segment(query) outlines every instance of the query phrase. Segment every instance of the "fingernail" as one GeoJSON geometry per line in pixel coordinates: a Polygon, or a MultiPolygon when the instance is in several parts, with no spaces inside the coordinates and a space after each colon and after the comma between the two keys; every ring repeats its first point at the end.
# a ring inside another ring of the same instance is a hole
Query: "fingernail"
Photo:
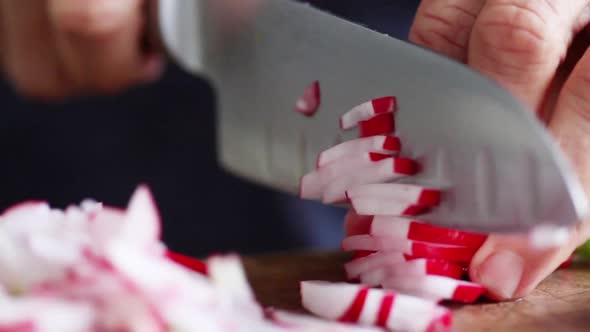
{"type": "Polygon", "coordinates": [[[522,277],[524,269],[524,261],[522,257],[510,251],[502,250],[490,255],[481,265],[478,272],[478,282],[488,289],[489,292],[503,299],[511,299],[516,291],[522,277]]]}

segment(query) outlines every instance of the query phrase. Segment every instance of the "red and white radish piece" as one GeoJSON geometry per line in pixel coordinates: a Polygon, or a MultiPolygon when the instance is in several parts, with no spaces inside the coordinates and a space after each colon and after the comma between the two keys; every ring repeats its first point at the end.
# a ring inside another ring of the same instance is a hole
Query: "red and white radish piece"
{"type": "Polygon", "coordinates": [[[395,121],[393,113],[385,113],[383,114],[379,114],[370,119],[363,121],[359,122],[359,138],[361,138],[379,135],[386,135],[391,134],[395,132],[395,121]]]}
{"type": "Polygon", "coordinates": [[[370,152],[393,155],[399,152],[401,148],[401,144],[399,138],[392,136],[385,136],[381,135],[347,141],[332,147],[320,153],[317,160],[317,168],[321,168],[332,162],[339,160],[345,162],[347,157],[358,155],[370,152]]]}
{"type": "Polygon", "coordinates": [[[395,276],[386,278],[382,283],[383,288],[390,289],[413,295],[436,300],[441,299],[451,300],[464,303],[473,303],[484,294],[485,288],[477,284],[470,282],[439,276],[426,275],[421,277],[411,276],[395,276]]]}
{"type": "Polygon", "coordinates": [[[441,199],[441,191],[437,189],[427,188],[413,185],[392,183],[379,183],[375,184],[366,184],[353,187],[346,192],[349,199],[361,198],[413,204],[428,206],[439,206],[441,199]]]}
{"type": "Polygon", "coordinates": [[[365,257],[354,259],[344,265],[346,275],[348,279],[355,279],[359,277],[364,273],[393,263],[405,261],[404,253],[396,252],[376,252],[372,254],[365,257]]]}
{"type": "Polygon", "coordinates": [[[401,216],[414,217],[425,213],[429,211],[430,207],[428,206],[403,202],[391,201],[387,199],[361,197],[351,198],[348,194],[348,190],[345,195],[356,212],[360,215],[391,216],[401,216]]]}
{"type": "Polygon", "coordinates": [[[419,277],[429,275],[435,275],[458,279],[462,278],[463,274],[463,267],[459,264],[443,260],[435,259],[422,259],[424,258],[407,261],[393,262],[376,269],[365,272],[361,274],[360,279],[361,283],[372,286],[379,286],[386,278],[398,276],[401,277],[406,276],[410,277],[415,276],[419,277]]]}
{"type": "Polygon", "coordinates": [[[378,183],[391,181],[415,174],[419,171],[419,166],[415,161],[407,158],[392,157],[375,154],[371,154],[376,161],[371,164],[357,170],[353,173],[337,177],[329,184],[325,186],[322,197],[322,201],[327,204],[342,201],[346,199],[346,191],[351,188],[363,184],[378,183]]]}
{"type": "Polygon", "coordinates": [[[313,116],[318,110],[320,106],[321,102],[321,98],[320,85],[318,80],[309,85],[302,96],[297,100],[295,110],[297,112],[309,117],[313,116]]]}
{"type": "Polygon", "coordinates": [[[468,232],[438,227],[421,222],[397,217],[387,216],[374,216],[371,222],[369,234],[378,237],[401,238],[406,238],[410,240],[470,247],[479,248],[487,238],[487,235],[468,232]]]}
{"type": "Polygon", "coordinates": [[[356,172],[359,170],[370,166],[376,162],[390,157],[390,155],[375,153],[361,153],[339,161],[333,162],[319,169],[317,169],[303,176],[300,180],[300,186],[299,190],[300,198],[309,199],[321,199],[325,187],[339,178],[348,176],[348,175],[356,172]]]}
{"type": "Polygon", "coordinates": [[[342,242],[342,249],[349,251],[360,250],[383,251],[391,251],[404,253],[413,258],[421,258],[442,259],[454,262],[469,262],[477,250],[477,248],[468,247],[408,240],[403,238],[399,239],[384,237],[380,237],[368,235],[356,235],[345,238],[342,242]]]}
{"type": "Polygon", "coordinates": [[[390,96],[386,97],[378,98],[368,102],[364,103],[357,106],[340,117],[340,127],[345,130],[355,127],[359,122],[368,120],[379,114],[392,113],[397,110],[397,98],[390,96]]]}
{"type": "Polygon", "coordinates": [[[439,306],[434,302],[379,289],[371,289],[364,286],[342,283],[333,283],[317,281],[305,281],[300,283],[302,302],[303,306],[309,311],[323,318],[345,322],[357,322],[363,325],[377,325],[393,331],[428,331],[433,324],[440,324],[449,329],[451,322],[448,310],[439,306]]]}

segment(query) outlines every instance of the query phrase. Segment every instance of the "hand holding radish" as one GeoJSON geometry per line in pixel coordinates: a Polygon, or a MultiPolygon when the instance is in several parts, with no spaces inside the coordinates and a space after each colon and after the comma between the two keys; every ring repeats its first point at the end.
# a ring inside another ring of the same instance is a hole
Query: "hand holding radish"
{"type": "MultiPolygon", "coordinates": [[[[422,0],[410,34],[412,41],[467,64],[498,81],[531,107],[547,125],[575,166],[586,190],[590,195],[590,51],[587,47],[590,43],[590,0],[422,0]]],[[[475,256],[471,264],[470,271],[472,279],[484,285],[499,299],[517,298],[527,295],[580,245],[590,237],[590,222],[586,222],[571,230],[570,242],[559,248],[541,251],[526,246],[522,238],[517,236],[491,236],[475,256]]]]}

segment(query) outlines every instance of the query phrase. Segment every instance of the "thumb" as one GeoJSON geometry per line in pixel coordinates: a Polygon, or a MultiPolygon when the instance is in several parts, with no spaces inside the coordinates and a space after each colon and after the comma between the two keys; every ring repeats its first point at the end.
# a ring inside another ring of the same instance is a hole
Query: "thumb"
{"type": "Polygon", "coordinates": [[[557,269],[560,264],[567,260],[580,242],[577,230],[570,233],[570,240],[565,246],[542,249],[532,246],[526,235],[493,235],[489,237],[473,258],[470,267],[470,276],[473,281],[487,288],[489,297],[498,300],[505,300],[523,297],[527,295],[544,279],[557,269]]]}

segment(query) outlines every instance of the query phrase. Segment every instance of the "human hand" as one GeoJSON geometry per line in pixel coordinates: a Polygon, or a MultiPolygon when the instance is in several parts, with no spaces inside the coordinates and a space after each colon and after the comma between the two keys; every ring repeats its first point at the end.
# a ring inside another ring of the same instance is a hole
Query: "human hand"
{"type": "MultiPolygon", "coordinates": [[[[467,64],[477,70],[494,79],[531,107],[545,123],[572,162],[578,173],[586,192],[590,194],[590,48],[590,31],[587,27],[590,20],[590,0],[423,0],[410,33],[410,39],[414,42],[467,64]]],[[[476,282],[486,286],[496,299],[511,299],[527,295],[546,277],[558,267],[575,249],[590,237],[590,221],[586,221],[571,230],[571,237],[568,244],[559,248],[543,250],[534,249],[523,240],[522,236],[510,235],[491,235],[474,257],[470,267],[471,278],[476,282]]]]}
{"type": "Polygon", "coordinates": [[[27,1],[0,0],[0,53],[1,67],[7,77],[17,91],[27,96],[49,100],[58,100],[71,96],[100,93],[116,93],[136,84],[152,81],[159,76],[163,68],[163,57],[145,49],[142,44],[145,21],[145,0],[61,0],[27,1]]]}

